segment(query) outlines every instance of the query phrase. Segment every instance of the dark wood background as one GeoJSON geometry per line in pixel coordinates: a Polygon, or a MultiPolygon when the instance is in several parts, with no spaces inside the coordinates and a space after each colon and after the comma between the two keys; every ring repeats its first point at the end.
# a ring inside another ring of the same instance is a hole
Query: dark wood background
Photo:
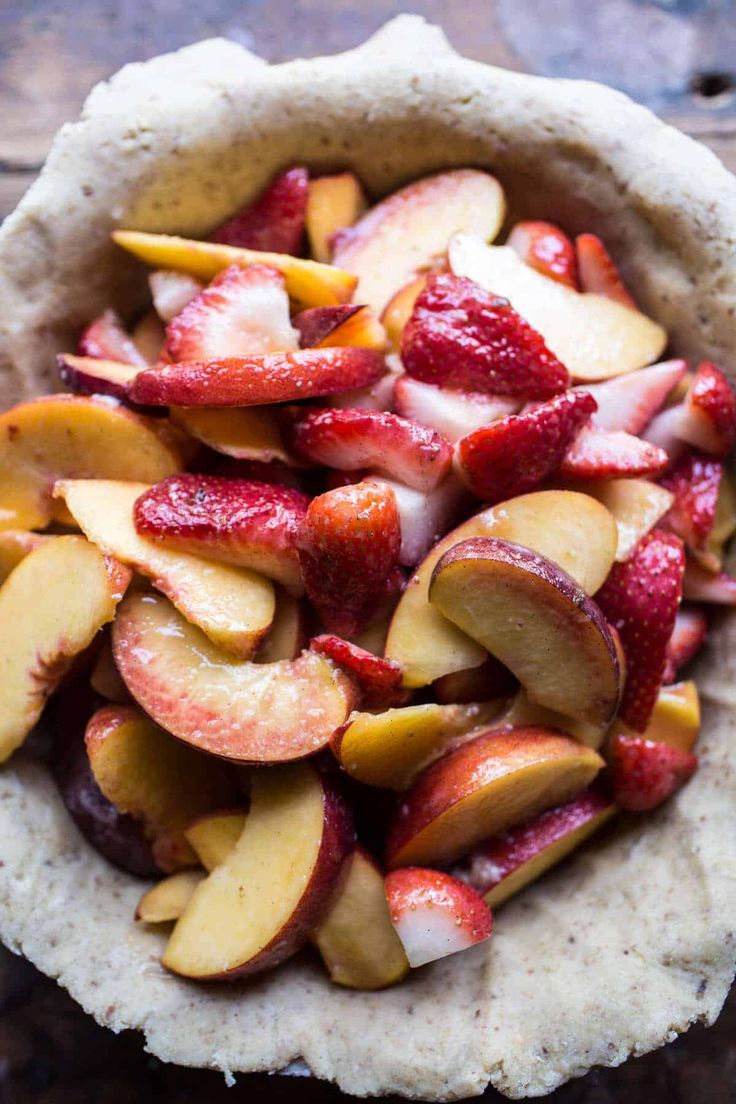
{"type": "MultiPolygon", "coordinates": [[[[39,170],[56,128],[76,115],[89,88],[128,61],[143,59],[214,34],[233,38],[272,61],[332,52],[357,44],[395,13],[412,10],[442,24],[456,48],[476,59],[548,75],[599,79],[623,89],[713,148],[728,166],[736,170],[736,4],[731,0],[430,0],[419,3],[370,0],[80,0],[0,0],[0,219],[9,212],[39,170]]],[[[168,1067],[144,1054],[138,1035],[113,1036],[84,1015],[63,991],[24,962],[0,950],[0,1104],[146,1104],[157,1101],[217,1104],[245,1099],[271,1104],[326,1104],[342,1097],[335,1088],[307,1081],[261,1076],[240,1077],[236,1089],[227,1090],[219,1074],[168,1067]]],[[[547,1098],[555,1104],[729,1104],[736,1101],[736,1003],[733,999],[714,1029],[695,1028],[672,1046],[615,1070],[596,1071],[547,1098]]]]}

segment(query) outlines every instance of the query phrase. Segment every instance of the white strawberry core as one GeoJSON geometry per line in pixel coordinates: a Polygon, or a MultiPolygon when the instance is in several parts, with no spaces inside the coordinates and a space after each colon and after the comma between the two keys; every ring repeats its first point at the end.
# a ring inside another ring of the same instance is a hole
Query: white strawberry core
{"type": "Polygon", "coordinates": [[[414,909],[409,908],[398,921],[394,920],[394,926],[401,941],[411,967],[415,968],[427,963],[466,949],[472,945],[473,941],[468,935],[464,925],[457,922],[456,916],[444,909],[422,906],[414,909]]]}
{"type": "Polygon", "coordinates": [[[298,349],[299,333],[290,324],[288,296],[284,288],[270,281],[261,284],[252,283],[246,296],[241,291],[229,298],[226,309],[221,313],[211,312],[207,320],[206,331],[203,335],[202,355],[209,357],[224,357],[241,354],[254,355],[298,349]]]}

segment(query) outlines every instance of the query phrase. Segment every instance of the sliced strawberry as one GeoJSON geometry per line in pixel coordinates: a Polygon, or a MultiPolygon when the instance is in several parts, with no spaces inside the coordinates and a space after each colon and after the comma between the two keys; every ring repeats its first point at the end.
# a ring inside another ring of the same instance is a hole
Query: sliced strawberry
{"type": "Polygon", "coordinates": [[[78,342],[78,356],[119,362],[146,368],[148,364],[126,331],[121,320],[115,311],[108,309],[84,330],[78,342]]]}
{"type": "MultiPolygon", "coordinates": [[[[684,541],[689,550],[703,554],[714,526],[719,493],[723,472],[723,465],[721,461],[701,453],[688,453],[679,460],[672,470],[662,477],[660,483],[674,495],[673,505],[660,523],[661,527],[674,533],[684,541]]],[[[716,563],[715,570],[720,566],[716,563]]]]}
{"type": "Polygon", "coordinates": [[[256,570],[279,581],[293,593],[301,593],[303,589],[296,542],[309,502],[308,497],[297,490],[271,484],[195,474],[178,474],[155,485],[138,498],[135,507],[135,526],[140,535],[186,552],[256,570]]]}
{"type": "Polygon", "coordinates": [[[166,333],[166,354],[174,362],[293,350],[298,346],[298,334],[291,325],[289,317],[289,303],[283,276],[274,269],[259,265],[243,268],[233,265],[220,272],[169,324],[166,333]]]}
{"type": "Polygon", "coordinates": [[[385,593],[387,581],[397,564],[401,540],[399,516],[394,495],[389,491],[364,482],[330,491],[314,499],[309,506],[299,537],[299,555],[306,591],[328,631],[346,637],[354,636],[366,624],[385,593]]]}
{"type": "Polygon", "coordinates": [[[595,399],[585,391],[569,391],[521,414],[506,417],[463,438],[457,445],[458,468],[469,489],[484,501],[495,502],[532,490],[556,471],[580,428],[596,409],[595,399]]]}
{"type": "Polygon", "coordinates": [[[410,966],[416,967],[468,948],[489,938],[492,934],[493,920],[490,910],[476,890],[448,874],[427,868],[405,867],[389,873],[385,880],[385,891],[392,923],[402,943],[410,966]]]}
{"type": "Polygon", "coordinates": [[[186,307],[203,289],[203,284],[194,277],[188,274],[169,270],[158,270],[150,273],[148,278],[154,307],[158,315],[164,323],[168,323],[186,307]]]}
{"type": "Polygon", "coordinates": [[[422,492],[398,482],[370,473],[365,475],[365,480],[392,492],[396,501],[400,519],[401,541],[400,564],[411,567],[420,562],[437,540],[458,522],[472,501],[465,487],[454,473],[450,472],[440,484],[429,492],[422,492]]]}
{"type": "Polygon", "coordinates": [[[579,281],[583,292],[598,294],[633,309],[637,309],[637,305],[622,280],[614,261],[600,238],[594,234],[586,233],[577,236],[575,240],[579,281]]]}
{"type": "Polygon", "coordinates": [[[736,579],[724,572],[713,573],[705,569],[693,560],[689,559],[686,567],[683,588],[684,597],[688,600],[728,606],[736,605],[736,579]]]}
{"type": "Polygon", "coordinates": [[[608,432],[592,426],[584,426],[566,452],[559,468],[559,474],[564,478],[590,480],[659,476],[668,465],[668,456],[664,451],[639,438],[625,432],[608,432]]]}
{"type": "Polygon", "coordinates": [[[329,398],[328,405],[336,408],[347,409],[361,409],[381,411],[392,411],[394,406],[394,382],[397,374],[392,370],[388,370],[383,377],[379,378],[376,382],[365,387],[344,391],[329,398]]]}
{"type": "Polygon", "coordinates": [[[564,390],[571,383],[568,371],[547,347],[542,336],[515,311],[508,301],[488,293],[472,280],[449,274],[430,275],[418,297],[402,337],[401,354],[406,373],[424,382],[466,391],[515,396],[530,399],[546,399],[564,390]]]}
{"type": "Polygon", "coordinates": [[[238,214],[221,225],[211,236],[212,241],[231,246],[269,252],[275,252],[296,255],[300,252],[304,229],[308,194],[308,170],[302,167],[295,167],[278,176],[261,194],[257,199],[238,214]]]}
{"type": "Polygon", "coordinates": [[[424,383],[406,374],[397,377],[394,390],[396,412],[404,417],[436,430],[452,443],[474,431],[501,418],[517,412],[520,405],[520,401],[503,396],[494,396],[481,393],[465,393],[424,383]]]}
{"type": "Polygon", "coordinates": [[[654,530],[641,541],[627,561],[615,564],[602,588],[597,592],[596,601],[603,613],[619,634],[625,657],[627,673],[619,715],[626,724],[637,731],[644,731],[649,721],[663,678],[668,648],[682,594],[685,555],[682,542],[672,534],[654,530]]]}
{"type": "Polygon", "coordinates": [[[725,457],[736,442],[736,396],[725,374],[713,363],[704,361],[698,367],[685,400],[677,434],[689,444],[717,457],[725,457]]]}
{"type": "Polygon", "coordinates": [[[362,694],[362,708],[369,709],[386,708],[393,704],[393,700],[401,682],[402,673],[400,665],[394,661],[382,658],[335,635],[323,634],[312,639],[309,646],[312,650],[327,656],[337,664],[347,669],[357,682],[362,694]]]}
{"type": "Polygon", "coordinates": [[[571,239],[558,227],[552,223],[541,221],[523,221],[516,224],[508,238],[507,245],[514,249],[525,263],[543,275],[576,290],[578,286],[575,248],[571,239]]]}
{"type": "Polygon", "coordinates": [[[367,468],[373,468],[418,490],[431,491],[448,473],[452,460],[452,449],[449,443],[435,431],[391,413],[362,409],[336,409],[330,408],[309,412],[292,427],[290,445],[296,455],[311,462],[348,471],[367,468]]]}
{"type": "Polygon", "coordinates": [[[663,678],[664,685],[674,682],[680,669],[686,666],[697,654],[705,643],[708,631],[708,619],[703,611],[693,606],[683,606],[678,610],[672,635],[667,645],[666,662],[663,678]]]}
{"type": "Polygon", "coordinates": [[[639,436],[663,406],[668,397],[684,376],[687,368],[686,361],[677,359],[655,364],[624,375],[617,376],[603,382],[578,388],[586,390],[596,398],[598,409],[592,420],[592,424],[600,429],[608,431],[622,431],[639,436]]]}
{"type": "Polygon", "coordinates": [[[139,373],[131,386],[130,397],[136,402],[158,405],[207,406],[215,407],[259,405],[325,396],[375,383],[386,374],[384,357],[374,350],[346,347],[218,358],[161,365],[139,373]]]}
{"type": "Polygon", "coordinates": [[[634,812],[645,812],[657,807],[670,797],[690,779],[698,767],[698,757],[684,749],[631,736],[617,735],[612,741],[610,750],[614,801],[623,810],[634,812]]]}

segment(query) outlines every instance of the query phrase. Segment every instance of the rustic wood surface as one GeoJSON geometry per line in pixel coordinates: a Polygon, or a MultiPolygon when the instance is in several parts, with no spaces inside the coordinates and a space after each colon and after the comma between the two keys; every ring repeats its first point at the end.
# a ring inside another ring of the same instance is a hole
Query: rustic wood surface
{"type": "MultiPolygon", "coordinates": [[[[392,15],[409,9],[442,24],[458,49],[476,59],[548,75],[601,79],[626,91],[713,148],[729,167],[736,169],[736,10],[733,0],[483,0],[427,0],[418,4],[385,0],[208,0],[201,4],[185,4],[180,0],[0,0],[0,219],[9,212],[38,172],[56,128],[76,115],[89,88],[128,61],[143,59],[214,34],[233,38],[271,60],[333,52],[357,44],[392,15]]],[[[245,1099],[271,1104],[326,1104],[342,1096],[335,1088],[303,1080],[258,1076],[241,1077],[233,1091],[214,1073],[167,1067],[143,1053],[138,1035],[115,1036],[95,1025],[59,987],[7,952],[0,952],[0,1104],[144,1104],[156,1100],[208,1104],[245,1099]]],[[[716,1026],[708,1031],[698,1028],[665,1049],[615,1070],[596,1071],[547,1098],[555,1104],[730,1104],[736,1100],[736,1000],[732,1000],[716,1026]]]]}

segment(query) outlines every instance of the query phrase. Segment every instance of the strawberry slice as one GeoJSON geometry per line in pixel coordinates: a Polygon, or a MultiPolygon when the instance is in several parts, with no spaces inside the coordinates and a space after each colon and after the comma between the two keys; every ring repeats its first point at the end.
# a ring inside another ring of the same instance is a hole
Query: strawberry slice
{"type": "Polygon", "coordinates": [[[596,602],[608,620],[619,633],[626,661],[627,673],[619,715],[624,722],[636,731],[646,730],[661,685],[666,664],[667,652],[682,594],[685,555],[682,543],[675,535],[654,529],[639,543],[629,559],[622,563],[615,563],[606,581],[596,596],[596,602]]]}
{"type": "Polygon", "coordinates": [[[569,391],[518,415],[511,415],[466,436],[457,445],[458,470],[470,490],[479,497],[492,503],[530,491],[556,471],[580,428],[596,409],[595,399],[585,391],[569,391]]]}
{"type": "Polygon", "coordinates": [[[736,605],[736,579],[724,572],[713,573],[707,570],[692,560],[688,560],[686,567],[683,588],[684,597],[689,600],[729,606],[736,605]]]}
{"type": "Polygon", "coordinates": [[[706,642],[708,630],[708,620],[706,615],[700,608],[683,606],[678,610],[672,635],[667,645],[666,662],[663,680],[664,685],[674,682],[681,668],[685,667],[698,653],[706,642]]]}
{"type": "Polygon", "coordinates": [[[566,453],[559,467],[559,474],[564,478],[590,480],[660,476],[669,463],[667,453],[652,444],[625,432],[608,432],[592,426],[584,426],[566,453]]]}
{"type": "Polygon", "coordinates": [[[725,374],[713,363],[704,361],[698,367],[684,402],[681,419],[677,431],[680,438],[695,447],[717,457],[725,457],[736,442],[736,396],[725,374]]]}
{"type": "Polygon", "coordinates": [[[257,199],[238,214],[225,222],[213,232],[210,240],[221,244],[261,251],[299,255],[304,230],[308,193],[308,170],[302,167],[295,167],[278,176],[261,194],[257,199]]]}
{"type": "Polygon", "coordinates": [[[336,663],[346,669],[355,679],[362,693],[362,709],[384,709],[393,705],[402,675],[401,667],[398,663],[376,655],[335,635],[323,634],[313,638],[309,645],[312,650],[327,656],[336,663]]]}
{"type": "Polygon", "coordinates": [[[578,290],[576,253],[572,240],[556,225],[543,221],[524,221],[516,224],[508,238],[507,245],[514,249],[525,263],[543,275],[576,290],[578,290]]]}
{"type": "Polygon", "coordinates": [[[78,343],[78,356],[119,362],[140,367],[147,367],[148,364],[125,329],[120,318],[114,310],[108,309],[84,329],[78,343]]]}
{"type": "Polygon", "coordinates": [[[150,273],[148,279],[154,307],[159,317],[164,323],[168,323],[186,307],[202,290],[204,285],[190,274],[161,269],[150,273]]]}
{"type": "Polygon", "coordinates": [[[355,636],[367,622],[385,595],[388,580],[397,564],[401,540],[399,517],[395,499],[391,491],[366,483],[359,483],[330,491],[316,498],[310,504],[298,540],[300,560],[306,591],[328,631],[346,637],[355,636]]]}
{"type": "Polygon", "coordinates": [[[178,474],[159,482],[139,497],[135,505],[134,520],[139,534],[185,552],[255,570],[279,581],[293,593],[302,594],[303,587],[296,544],[299,531],[306,515],[309,498],[297,490],[267,483],[195,474],[178,474]]]}
{"type": "Polygon", "coordinates": [[[614,261],[600,238],[594,234],[587,233],[576,236],[575,243],[579,279],[582,292],[598,294],[633,309],[638,309],[636,303],[623,282],[614,261]]]}
{"type": "Polygon", "coordinates": [[[384,357],[375,350],[347,347],[225,357],[161,365],[139,373],[131,385],[130,398],[136,402],[153,405],[205,406],[216,407],[261,405],[325,396],[375,383],[387,373],[384,357]]]}
{"type": "MultiPolygon", "coordinates": [[[[702,453],[688,453],[679,460],[672,470],[663,476],[660,483],[675,496],[672,506],[660,523],[661,527],[679,536],[690,550],[699,554],[702,563],[706,552],[706,547],[714,525],[723,470],[723,462],[702,453]]],[[[714,562],[713,569],[718,570],[720,563],[714,562]]],[[[710,562],[704,562],[702,566],[709,567],[710,562]]]]}
{"type": "Polygon", "coordinates": [[[407,374],[426,382],[465,391],[515,396],[530,399],[546,399],[564,390],[571,383],[568,371],[547,347],[542,336],[517,313],[508,301],[488,293],[471,279],[450,274],[434,274],[428,278],[416,301],[402,338],[401,355],[407,374]]]}
{"type": "Polygon", "coordinates": [[[411,967],[417,967],[463,950],[488,939],[492,935],[493,921],[491,912],[481,896],[472,887],[448,874],[427,868],[405,867],[389,873],[385,880],[385,891],[392,923],[401,941],[411,967]]]}
{"type": "Polygon", "coordinates": [[[608,431],[622,431],[636,435],[641,434],[662,407],[670,394],[683,378],[687,369],[687,361],[676,359],[656,364],[595,384],[577,388],[586,390],[596,398],[598,409],[592,420],[592,424],[600,429],[608,431]]]}
{"type": "Polygon", "coordinates": [[[394,414],[366,409],[342,409],[328,408],[309,412],[291,428],[290,445],[295,454],[310,462],[347,471],[372,468],[421,491],[431,491],[445,477],[452,461],[452,449],[449,443],[435,431],[394,414]]]}
{"type": "Polygon", "coordinates": [[[289,303],[283,276],[274,269],[259,264],[245,269],[233,264],[221,272],[172,319],[166,330],[166,357],[173,361],[198,360],[244,354],[259,354],[296,349],[298,344],[298,334],[291,325],[289,317],[289,303]]]}
{"type": "Polygon", "coordinates": [[[690,779],[698,767],[698,757],[684,749],[631,736],[617,735],[611,743],[611,765],[614,801],[623,810],[634,812],[645,812],[657,807],[670,797],[690,779]]]}
{"type": "Polygon", "coordinates": [[[407,375],[401,375],[396,380],[394,390],[395,407],[398,414],[436,430],[453,444],[473,431],[518,411],[521,402],[512,398],[475,393],[465,393],[424,383],[407,375]]]}

